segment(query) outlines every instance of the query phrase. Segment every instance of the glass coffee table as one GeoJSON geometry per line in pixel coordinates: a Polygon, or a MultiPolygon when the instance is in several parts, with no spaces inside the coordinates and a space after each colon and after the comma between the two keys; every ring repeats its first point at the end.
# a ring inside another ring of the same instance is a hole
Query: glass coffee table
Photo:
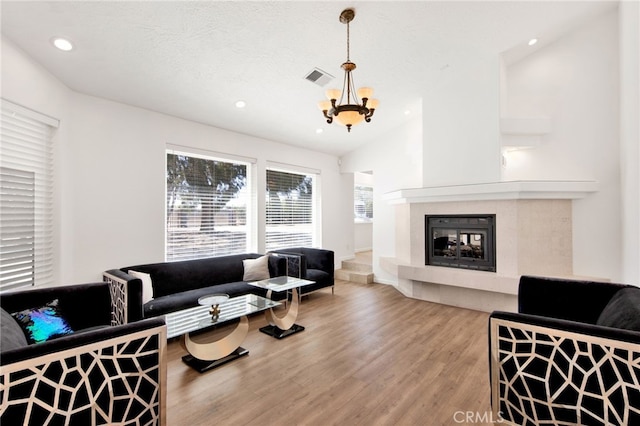
{"type": "Polygon", "coordinates": [[[282,304],[260,296],[250,294],[231,298],[227,295],[213,294],[199,299],[200,306],[169,313],[164,316],[167,327],[167,338],[183,336],[183,345],[189,354],[182,357],[185,363],[201,373],[248,354],[250,352],[240,346],[248,334],[249,326],[248,315],[267,310],[282,304]],[[212,341],[202,342],[194,340],[190,333],[201,331],[223,325],[229,325],[232,321],[240,319],[231,331],[223,330],[222,335],[212,341]]]}
{"type": "Polygon", "coordinates": [[[299,306],[299,299],[298,288],[315,283],[314,281],[307,280],[299,278],[286,276],[282,276],[254,282],[248,284],[268,290],[266,296],[269,300],[273,291],[280,292],[286,291],[291,293],[291,301],[288,305],[284,316],[277,316],[273,309],[265,310],[265,316],[270,325],[260,328],[260,331],[273,337],[279,339],[286,337],[298,332],[304,331],[305,327],[295,323],[298,314],[299,306]]]}

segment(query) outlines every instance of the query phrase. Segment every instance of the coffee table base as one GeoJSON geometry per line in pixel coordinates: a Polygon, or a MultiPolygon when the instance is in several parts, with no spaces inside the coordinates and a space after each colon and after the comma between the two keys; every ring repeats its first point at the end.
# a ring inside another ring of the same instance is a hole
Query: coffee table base
{"type": "Polygon", "coordinates": [[[212,369],[249,354],[249,350],[239,347],[228,355],[224,357],[217,360],[211,361],[201,360],[196,358],[191,355],[186,355],[182,357],[183,362],[192,368],[201,373],[212,369]]]}
{"type": "Polygon", "coordinates": [[[278,339],[282,339],[298,332],[304,331],[305,327],[297,324],[293,324],[289,329],[283,330],[274,325],[270,325],[260,328],[259,330],[264,333],[278,339]]]}

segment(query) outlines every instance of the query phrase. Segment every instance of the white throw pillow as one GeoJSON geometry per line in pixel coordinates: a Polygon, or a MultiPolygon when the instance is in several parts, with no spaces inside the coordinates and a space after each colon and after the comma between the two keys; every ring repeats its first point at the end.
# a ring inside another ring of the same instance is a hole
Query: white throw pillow
{"type": "Polygon", "coordinates": [[[133,276],[142,280],[142,303],[145,304],[153,299],[153,291],[152,282],[150,274],[140,272],[132,270],[129,270],[128,273],[133,276]]]}
{"type": "Polygon", "coordinates": [[[268,263],[269,255],[265,255],[255,259],[247,259],[243,260],[244,272],[243,281],[258,281],[270,278],[268,263]]]}

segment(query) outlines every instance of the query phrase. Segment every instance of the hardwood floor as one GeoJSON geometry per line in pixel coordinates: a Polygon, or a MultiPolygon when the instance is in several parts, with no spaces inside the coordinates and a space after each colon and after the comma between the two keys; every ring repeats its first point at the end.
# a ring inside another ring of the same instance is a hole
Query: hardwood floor
{"type": "Polygon", "coordinates": [[[488,372],[487,329],[488,314],[406,298],[392,287],[378,284],[358,284],[337,280],[334,296],[329,289],[317,292],[303,299],[297,323],[306,326],[305,331],[279,341],[260,332],[258,328],[267,324],[262,314],[250,318],[250,332],[242,346],[250,351],[249,355],[202,374],[191,369],[180,360],[185,353],[178,340],[169,341],[168,349],[167,425],[182,425],[427,425],[484,424],[463,422],[467,412],[490,416],[490,394],[488,372]]]}

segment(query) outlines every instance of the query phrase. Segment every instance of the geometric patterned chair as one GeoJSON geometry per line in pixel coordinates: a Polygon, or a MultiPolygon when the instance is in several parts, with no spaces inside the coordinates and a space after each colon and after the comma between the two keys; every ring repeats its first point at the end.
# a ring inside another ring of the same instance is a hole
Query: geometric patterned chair
{"type": "Polygon", "coordinates": [[[493,312],[489,317],[490,374],[493,417],[506,425],[640,425],[640,288],[618,284],[524,276],[519,280],[519,313],[493,312]]]}
{"type": "Polygon", "coordinates": [[[0,424],[5,425],[143,425],[164,425],[166,421],[166,328],[163,317],[112,325],[115,319],[123,314],[112,309],[121,309],[122,305],[112,304],[109,282],[33,289],[0,294],[2,337],[0,360],[0,424]],[[10,314],[35,306],[53,297],[65,308],[73,333],[39,343],[27,344],[19,328],[15,331],[16,322],[10,314]],[[9,339],[22,337],[24,344],[9,339]]]}

